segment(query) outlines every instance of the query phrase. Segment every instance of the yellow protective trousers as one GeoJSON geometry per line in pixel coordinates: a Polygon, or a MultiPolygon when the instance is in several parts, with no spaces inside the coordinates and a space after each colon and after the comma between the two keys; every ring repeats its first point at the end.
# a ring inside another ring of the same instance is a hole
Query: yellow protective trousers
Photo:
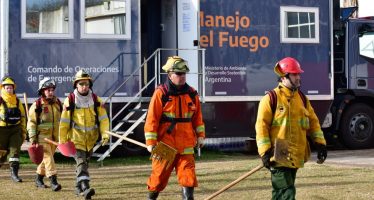
{"type": "Polygon", "coordinates": [[[43,157],[43,161],[38,165],[36,173],[44,176],[49,177],[57,174],[54,158],[53,156],[56,150],[56,146],[51,144],[45,143],[39,143],[39,145],[43,145],[43,150],[44,152],[43,157]]]}
{"type": "Polygon", "coordinates": [[[167,168],[167,162],[159,162],[158,160],[152,159],[152,172],[147,182],[149,192],[150,191],[155,191],[159,192],[163,190],[167,185],[170,175],[174,168],[175,168],[179,185],[183,187],[197,187],[198,185],[195,170],[195,164],[194,155],[190,154],[182,155],[178,153],[172,165],[167,168]]]}

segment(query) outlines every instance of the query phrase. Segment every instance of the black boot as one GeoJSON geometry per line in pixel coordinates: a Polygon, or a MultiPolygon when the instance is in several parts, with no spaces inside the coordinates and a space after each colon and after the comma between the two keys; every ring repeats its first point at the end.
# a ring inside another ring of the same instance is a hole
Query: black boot
{"type": "Polygon", "coordinates": [[[22,182],[22,180],[18,175],[19,166],[19,162],[15,161],[14,162],[10,162],[11,177],[14,182],[22,182]]]}
{"type": "Polygon", "coordinates": [[[77,182],[76,187],[75,193],[77,197],[78,196],[83,195],[83,191],[81,187],[81,182],[77,182]]]}
{"type": "Polygon", "coordinates": [[[186,200],[194,200],[193,194],[194,192],[194,187],[183,187],[182,190],[182,196],[183,198],[181,199],[186,200]]]}
{"type": "Polygon", "coordinates": [[[52,191],[57,191],[61,190],[61,186],[62,185],[58,184],[57,180],[57,176],[55,175],[53,175],[49,177],[52,191]]]}
{"type": "Polygon", "coordinates": [[[146,200],[156,200],[159,194],[159,192],[155,191],[149,191],[148,195],[148,199],[146,200]]]}
{"type": "Polygon", "coordinates": [[[84,180],[82,181],[81,182],[81,186],[83,193],[84,198],[87,199],[91,199],[91,196],[95,195],[95,190],[92,188],[90,188],[89,183],[89,181],[88,180],[84,180]]]}
{"type": "Polygon", "coordinates": [[[44,175],[37,174],[35,181],[36,187],[42,188],[46,188],[46,185],[45,185],[43,180],[44,176],[44,175]]]}

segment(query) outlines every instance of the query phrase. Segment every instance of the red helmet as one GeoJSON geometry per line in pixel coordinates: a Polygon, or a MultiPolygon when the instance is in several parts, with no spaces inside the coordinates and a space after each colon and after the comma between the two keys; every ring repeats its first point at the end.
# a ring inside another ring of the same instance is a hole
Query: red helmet
{"type": "Polygon", "coordinates": [[[285,58],[284,58],[277,63],[276,64],[274,68],[274,72],[279,76],[281,77],[285,76],[290,73],[295,74],[303,73],[304,72],[301,68],[299,62],[295,59],[291,57],[287,57],[285,58]]]}

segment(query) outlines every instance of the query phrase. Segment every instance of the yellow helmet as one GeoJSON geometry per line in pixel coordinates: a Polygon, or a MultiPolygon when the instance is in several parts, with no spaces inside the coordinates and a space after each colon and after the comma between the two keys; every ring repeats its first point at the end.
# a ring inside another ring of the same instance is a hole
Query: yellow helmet
{"type": "Polygon", "coordinates": [[[93,85],[91,76],[83,70],[81,70],[83,69],[79,70],[76,74],[74,78],[73,85],[74,88],[76,88],[76,85],[78,81],[83,80],[89,80],[90,86],[91,89],[92,85],[93,85]]]}
{"type": "Polygon", "coordinates": [[[5,85],[13,85],[13,89],[15,90],[16,89],[16,85],[14,80],[10,76],[6,76],[4,77],[3,77],[1,82],[0,87],[3,87],[5,85]]]}
{"type": "Polygon", "coordinates": [[[189,72],[189,68],[187,62],[187,61],[182,58],[178,56],[171,56],[173,57],[168,57],[168,59],[166,63],[162,68],[165,72],[185,72],[185,73],[189,72]]]}

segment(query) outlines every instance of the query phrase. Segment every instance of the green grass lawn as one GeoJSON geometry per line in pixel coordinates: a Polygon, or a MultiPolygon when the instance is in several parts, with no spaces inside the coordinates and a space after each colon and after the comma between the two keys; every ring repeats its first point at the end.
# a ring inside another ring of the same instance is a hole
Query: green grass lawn
{"type": "MultiPolygon", "coordinates": [[[[374,167],[366,167],[342,166],[330,164],[319,165],[311,162],[298,171],[296,182],[297,194],[296,199],[332,199],[352,199],[359,200],[374,199],[374,193],[373,189],[374,183],[374,167]]],[[[146,182],[150,173],[150,162],[147,155],[139,157],[113,158],[104,159],[103,166],[94,159],[90,163],[91,186],[95,188],[97,194],[92,199],[146,199],[147,191],[146,182]]],[[[39,189],[34,186],[35,170],[37,166],[29,162],[27,155],[22,155],[22,168],[19,173],[24,183],[13,183],[10,179],[8,169],[0,169],[0,199],[23,199],[27,200],[34,199],[77,199],[73,193],[75,180],[74,163],[73,158],[66,158],[56,153],[56,160],[58,167],[58,179],[63,188],[60,192],[53,192],[49,189],[39,189]]],[[[213,193],[260,164],[260,160],[257,155],[252,155],[237,153],[228,153],[204,151],[201,158],[197,158],[196,171],[200,185],[195,191],[195,200],[204,199],[213,193]]],[[[257,172],[213,199],[229,200],[244,199],[271,199],[271,192],[270,173],[264,168],[257,172]]],[[[173,173],[165,190],[159,196],[158,200],[170,200],[181,199],[181,190],[173,173]]],[[[46,184],[49,185],[49,181],[45,179],[46,184]]]]}

